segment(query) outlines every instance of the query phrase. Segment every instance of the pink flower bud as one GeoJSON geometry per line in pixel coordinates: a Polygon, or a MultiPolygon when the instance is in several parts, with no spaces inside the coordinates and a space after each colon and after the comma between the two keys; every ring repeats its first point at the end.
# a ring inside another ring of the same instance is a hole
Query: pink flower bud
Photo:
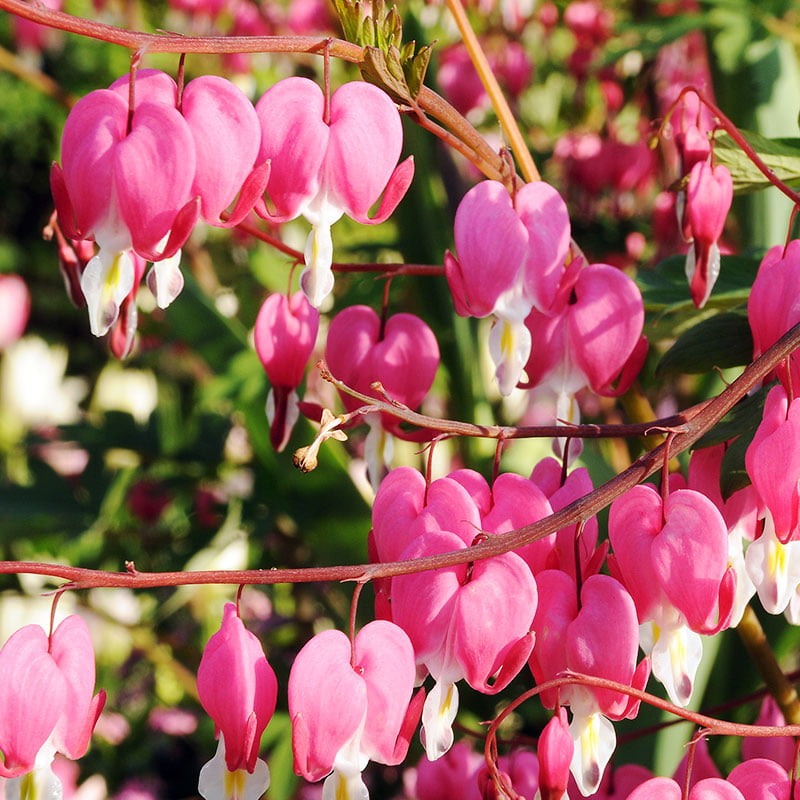
{"type": "Polygon", "coordinates": [[[277,695],[277,680],[258,639],[244,627],[234,604],[229,603],[225,606],[221,629],[211,637],[205,648],[198,671],[197,684],[201,704],[214,721],[221,745],[225,765],[229,774],[243,770],[251,774],[255,772],[262,735],[275,710],[277,695]]]}

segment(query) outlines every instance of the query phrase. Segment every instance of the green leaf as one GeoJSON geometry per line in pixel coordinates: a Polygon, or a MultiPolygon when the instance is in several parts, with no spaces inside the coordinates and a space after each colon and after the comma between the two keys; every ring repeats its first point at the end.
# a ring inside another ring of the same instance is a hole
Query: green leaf
{"type": "Polygon", "coordinates": [[[752,432],[744,434],[735,439],[727,448],[723,456],[720,471],[720,489],[723,500],[727,500],[733,493],[750,485],[751,481],[745,467],[745,455],[755,433],[755,428],[752,432]]]}
{"type": "Polygon", "coordinates": [[[655,373],[657,377],[662,377],[666,374],[677,373],[702,374],[710,372],[717,368],[721,369],[748,364],[752,360],[753,348],[752,336],[746,313],[724,312],[702,320],[681,334],[676,342],[663,356],[657,366],[655,373]]]}
{"type": "Polygon", "coordinates": [[[731,440],[737,437],[750,441],[762,419],[764,405],[767,393],[771,386],[767,386],[742,399],[721,421],[695,443],[696,449],[714,446],[731,440]]]}
{"type": "Polygon", "coordinates": [[[392,47],[387,53],[375,47],[367,47],[364,51],[364,61],[361,72],[364,78],[390,94],[393,100],[406,103],[411,93],[406,82],[406,78],[400,59],[400,51],[392,47]]]}
{"type": "MultiPolygon", "coordinates": [[[[412,98],[416,99],[422,87],[424,80],[431,58],[433,50],[433,45],[429,45],[424,47],[415,55],[411,59],[404,62],[404,70],[407,82],[412,98]]],[[[413,51],[414,42],[410,42],[412,53],[413,51]]]]}
{"type": "MultiPolygon", "coordinates": [[[[780,181],[791,184],[800,182],[800,138],[779,138],[771,139],[753,132],[740,130],[740,132],[759,157],[780,181]]],[[[738,194],[753,192],[772,185],[768,179],[727,132],[720,132],[715,136],[714,149],[715,162],[728,168],[733,179],[734,191],[738,194]]]]}

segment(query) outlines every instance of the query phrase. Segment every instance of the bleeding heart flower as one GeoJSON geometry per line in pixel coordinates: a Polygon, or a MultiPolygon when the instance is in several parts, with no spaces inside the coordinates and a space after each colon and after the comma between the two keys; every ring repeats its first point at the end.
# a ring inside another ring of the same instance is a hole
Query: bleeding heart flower
{"type": "Polygon", "coordinates": [[[526,184],[511,197],[501,182],[484,181],[471,189],[460,202],[455,219],[455,242],[457,258],[448,252],[445,256],[445,269],[457,312],[460,316],[493,317],[494,322],[490,338],[490,348],[501,393],[508,395],[516,385],[530,352],[531,338],[523,322],[534,307],[547,313],[555,300],[569,246],[570,226],[566,205],[556,189],[542,181],[526,184]]]}
{"type": "Polygon", "coordinates": [[[333,288],[331,227],[344,213],[362,224],[376,224],[388,218],[404,195],[413,177],[413,159],[409,158],[397,166],[402,147],[402,128],[398,111],[387,95],[375,86],[362,82],[347,83],[337,89],[327,102],[320,88],[307,78],[292,77],[278,82],[263,95],[255,106],[263,128],[259,161],[272,160],[267,193],[275,208],[271,212],[261,203],[257,212],[277,223],[303,216],[312,224],[305,251],[306,267],[301,276],[301,285],[312,305],[318,307],[333,288]],[[369,218],[369,210],[383,192],[384,196],[376,215],[369,218]]]}
{"type": "MultiPolygon", "coordinates": [[[[62,231],[72,240],[95,239],[100,252],[88,262],[81,278],[81,287],[88,306],[91,330],[97,337],[107,332],[117,317],[120,304],[134,286],[134,264],[131,251],[148,261],[160,262],[175,256],[188,237],[199,213],[200,201],[191,195],[196,165],[196,148],[188,124],[176,109],[162,102],[143,102],[137,105],[129,121],[128,103],[114,90],[97,90],[82,98],[69,113],[62,137],[62,166],[54,164],[51,171],[51,186],[62,231]]],[[[157,299],[163,303],[173,292],[159,289],[157,299]]]]}
{"type": "Polygon", "coordinates": [[[200,771],[199,792],[207,800],[258,800],[269,785],[269,770],[258,754],[262,735],[275,710],[277,694],[277,680],[258,639],[245,628],[233,603],[225,605],[221,629],[209,639],[199,666],[197,684],[201,704],[214,721],[219,742],[216,754],[200,771]]]}
{"type": "MultiPolygon", "coordinates": [[[[350,387],[364,394],[376,397],[382,396],[370,386],[377,381],[381,383],[385,392],[394,400],[412,409],[419,406],[432,385],[439,363],[439,351],[435,336],[428,326],[415,315],[404,313],[394,315],[383,322],[370,307],[359,305],[346,308],[332,319],[328,332],[325,357],[332,375],[350,387]]],[[[385,430],[404,439],[398,420],[390,415],[380,414],[368,419],[371,428],[366,445],[368,468],[377,492],[382,463],[389,463],[390,455],[384,449],[390,445],[386,442],[385,430]]],[[[342,401],[349,411],[359,408],[363,403],[343,393],[342,401]]]]}
{"type": "Polygon", "coordinates": [[[671,492],[665,502],[651,485],[639,485],[612,502],[609,518],[609,536],[614,555],[608,559],[611,572],[621,580],[633,598],[641,625],[642,649],[652,657],[654,675],[664,684],[673,702],[686,706],[691,696],[694,677],[702,652],[701,634],[711,635],[728,626],[735,598],[736,582],[735,572],[728,564],[728,530],[716,506],[699,492],[687,489],[671,492]]]}
{"type": "Polygon", "coordinates": [[[10,637],[0,651],[0,673],[3,677],[0,687],[0,747],[5,761],[0,763],[0,776],[14,780],[6,788],[7,796],[42,797],[61,797],[61,783],[51,768],[57,751],[72,759],[80,758],[86,752],[93,729],[105,702],[105,691],[93,696],[95,680],[94,652],[86,623],[79,616],[71,615],[65,619],[49,637],[39,625],[26,625],[10,637]]]}
{"type": "Polygon", "coordinates": [[[305,369],[315,344],[319,325],[319,312],[310,305],[302,292],[296,292],[290,299],[280,293],[271,294],[263,303],[256,320],[254,331],[255,348],[272,386],[268,395],[266,409],[267,417],[270,424],[270,438],[273,446],[279,453],[286,446],[299,413],[298,398],[296,390],[302,380],[305,369]]]}
{"type": "Polygon", "coordinates": [[[687,238],[694,243],[687,252],[686,273],[695,307],[703,308],[719,275],[720,263],[720,253],[718,244],[733,197],[733,185],[730,173],[723,164],[712,168],[706,161],[696,163],[692,168],[687,189],[685,217],[688,227],[687,238]]]}
{"type": "Polygon", "coordinates": [[[379,620],[368,624],[359,632],[352,644],[341,631],[328,630],[316,635],[298,653],[291,670],[288,689],[289,712],[292,723],[292,739],[295,772],[310,781],[317,781],[328,775],[322,796],[346,800],[363,800],[369,796],[360,774],[370,759],[391,766],[404,761],[412,733],[417,724],[424,695],[420,693],[411,700],[415,676],[413,648],[405,632],[392,623],[379,620]]]}
{"type": "MultiPolygon", "coordinates": [[[[649,663],[646,658],[636,665],[639,638],[635,607],[632,598],[619,582],[607,575],[592,575],[582,585],[579,596],[575,579],[561,570],[546,570],[536,575],[540,602],[532,625],[537,641],[529,662],[531,670],[538,684],[556,678],[566,670],[605,678],[643,690],[649,676],[649,663]]],[[[575,685],[561,688],[560,692],[548,691],[541,694],[544,707],[554,707],[557,700],[570,707],[572,714],[570,733],[574,746],[571,771],[582,794],[588,796],[596,791],[616,744],[614,728],[609,721],[636,717],[640,701],[611,690],[575,685]]]]}
{"type": "MultiPolygon", "coordinates": [[[[497,557],[429,572],[395,576],[392,580],[392,613],[394,621],[407,632],[413,644],[417,664],[429,671],[436,683],[429,694],[422,713],[423,732],[422,737],[429,760],[441,757],[453,743],[452,723],[458,708],[457,682],[463,678],[476,690],[490,694],[501,691],[513,679],[530,655],[534,640],[530,630],[537,603],[536,583],[527,565],[515,553],[507,553],[497,557]]],[[[457,534],[438,529],[417,537],[400,556],[402,560],[464,549],[468,546],[457,534]]]]}

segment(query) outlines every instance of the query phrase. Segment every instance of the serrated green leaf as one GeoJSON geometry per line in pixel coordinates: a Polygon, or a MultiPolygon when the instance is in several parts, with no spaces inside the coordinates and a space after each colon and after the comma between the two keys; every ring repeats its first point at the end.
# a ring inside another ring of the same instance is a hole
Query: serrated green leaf
{"type": "MultiPolygon", "coordinates": [[[[800,138],[781,138],[771,139],[749,131],[739,131],[769,169],[773,171],[778,179],[789,184],[800,181],[800,138]]],[[[728,168],[733,179],[735,193],[742,194],[756,191],[772,185],[750,158],[732,138],[727,132],[720,132],[715,136],[714,151],[715,162],[728,168]]]]}
{"type": "Polygon", "coordinates": [[[406,81],[402,66],[399,60],[399,51],[395,48],[390,49],[388,54],[375,47],[365,48],[364,61],[362,65],[362,74],[365,79],[383,89],[397,102],[407,103],[410,98],[410,91],[406,81]]]}
{"type": "Polygon", "coordinates": [[[702,320],[681,334],[673,346],[664,354],[656,368],[656,377],[677,373],[702,374],[710,372],[717,368],[721,369],[748,364],[752,360],[753,348],[752,336],[746,313],[723,312],[702,320]]]}
{"type": "Polygon", "coordinates": [[[695,449],[714,446],[738,437],[744,439],[747,443],[751,440],[763,416],[763,409],[767,393],[771,387],[767,386],[744,398],[732,408],[730,412],[715,426],[695,443],[695,449]]]}
{"type": "Polygon", "coordinates": [[[423,85],[425,76],[430,62],[433,50],[431,45],[424,47],[405,65],[404,70],[407,84],[409,88],[412,98],[416,99],[423,85]]]}

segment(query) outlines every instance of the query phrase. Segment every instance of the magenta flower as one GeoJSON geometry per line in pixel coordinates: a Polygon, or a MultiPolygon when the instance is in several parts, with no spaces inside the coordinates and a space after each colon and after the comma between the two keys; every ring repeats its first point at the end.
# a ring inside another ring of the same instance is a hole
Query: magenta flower
{"type": "MultiPolygon", "coordinates": [[[[99,336],[106,333],[117,317],[119,305],[134,286],[134,268],[131,251],[149,261],[157,262],[175,255],[186,240],[199,214],[199,200],[191,197],[196,161],[194,140],[186,121],[175,108],[160,102],[143,102],[137,106],[129,124],[127,103],[116,91],[96,90],[80,100],[68,115],[62,138],[62,167],[54,163],[51,173],[51,186],[61,227],[67,237],[74,240],[95,239],[100,252],[89,261],[81,278],[81,287],[86,298],[92,332],[99,336]]],[[[163,290],[157,297],[163,302],[163,290]]]]}
{"type": "Polygon", "coordinates": [[[633,598],[641,626],[642,650],[652,657],[654,675],[663,683],[674,703],[685,706],[691,697],[694,676],[702,654],[701,634],[710,635],[728,626],[737,589],[735,571],[728,565],[728,540],[727,527],[719,511],[710,500],[698,492],[688,489],[673,491],[663,503],[659,493],[650,485],[638,485],[612,503],[609,518],[609,537],[614,554],[609,560],[611,570],[623,583],[633,598]]]}
{"type": "Polygon", "coordinates": [[[200,771],[199,792],[207,800],[258,800],[269,785],[269,770],[258,754],[262,735],[275,710],[277,694],[277,680],[258,639],[244,627],[234,604],[225,605],[221,629],[209,639],[198,669],[197,684],[201,704],[214,721],[219,742],[216,754],[200,771]]]}
{"type": "Polygon", "coordinates": [[[541,181],[524,185],[512,198],[500,182],[485,181],[473,187],[461,201],[455,217],[455,242],[457,258],[448,252],[445,256],[445,269],[457,312],[460,316],[493,317],[494,322],[490,336],[490,348],[501,393],[509,394],[516,385],[530,353],[531,338],[523,322],[534,307],[547,313],[555,300],[569,246],[570,224],[565,202],[553,187],[541,181]]]}
{"type": "MultiPolygon", "coordinates": [[[[487,694],[499,692],[513,679],[530,655],[534,639],[530,631],[537,604],[536,581],[522,558],[513,552],[488,559],[429,572],[395,576],[392,580],[392,613],[394,621],[404,629],[413,643],[417,665],[429,671],[436,684],[425,701],[422,717],[422,738],[429,760],[441,757],[453,743],[452,723],[458,710],[457,680],[465,679],[472,688],[487,694]]],[[[416,538],[401,555],[402,560],[464,549],[468,546],[457,534],[431,526],[431,530],[416,538]]]]}
{"type": "MultiPolygon", "coordinates": [[[[370,385],[377,380],[392,399],[412,409],[418,407],[430,389],[439,365],[439,348],[433,332],[418,316],[406,313],[395,314],[382,322],[375,311],[365,305],[347,307],[333,318],[328,331],[325,358],[332,375],[350,387],[364,394],[376,397],[380,396],[370,385]]],[[[391,440],[387,440],[386,431],[403,438],[403,434],[397,419],[388,415],[371,414],[366,417],[371,429],[366,442],[366,456],[370,476],[377,492],[382,465],[391,461],[391,440]]],[[[348,411],[361,407],[362,402],[343,393],[342,400],[348,411]]]]}
{"type": "Polygon", "coordinates": [[[315,344],[319,325],[319,312],[309,304],[302,292],[297,292],[290,298],[280,293],[272,293],[263,303],[256,320],[254,331],[255,348],[271,384],[266,407],[267,418],[270,423],[270,440],[276,451],[281,452],[287,444],[293,428],[299,416],[298,396],[296,390],[302,380],[305,369],[315,344]]]}
{"type": "Polygon", "coordinates": [[[713,168],[706,161],[695,163],[692,168],[687,189],[685,217],[688,228],[688,238],[694,243],[687,252],[686,273],[695,307],[703,308],[719,275],[720,257],[718,241],[722,234],[726,217],[731,205],[733,196],[733,185],[730,173],[724,165],[718,165],[713,168]]]}
{"type": "Polygon", "coordinates": [[[105,702],[105,691],[93,696],[95,680],[94,653],[88,629],[81,617],[72,614],[62,622],[49,638],[39,625],[26,625],[10,637],[0,651],[0,673],[3,677],[0,687],[0,747],[5,759],[0,765],[0,776],[13,779],[21,796],[61,797],[61,785],[51,766],[57,751],[72,759],[80,758],[86,752],[93,729],[105,702]]]}
{"type": "Polygon", "coordinates": [[[289,676],[288,698],[291,721],[295,772],[310,781],[317,781],[327,776],[322,796],[346,800],[361,800],[369,796],[360,774],[370,759],[390,766],[404,761],[412,733],[418,722],[423,693],[411,699],[415,677],[413,648],[405,632],[392,623],[379,620],[368,624],[359,632],[352,644],[344,634],[335,630],[324,631],[310,640],[296,657],[289,676]]]}
{"type": "Polygon", "coordinates": [[[566,711],[562,705],[546,725],[539,738],[537,746],[537,753],[539,770],[538,775],[538,787],[542,800],[561,800],[567,796],[567,788],[574,749],[574,745],[569,729],[566,711]]]}
{"type": "Polygon", "coordinates": [[[644,320],[644,308],[640,291],[633,281],[619,269],[605,264],[592,264],[581,267],[581,261],[574,260],[560,283],[558,299],[549,315],[535,310],[524,321],[535,344],[525,368],[528,375],[526,386],[548,385],[560,396],[571,396],[587,385],[597,394],[613,396],[627,389],[638,371],[646,353],[646,341],[643,350],[641,345],[644,320]],[[618,389],[612,388],[612,384],[623,370],[625,374],[618,389]]]}
{"type": "Polygon", "coordinates": [[[255,106],[263,129],[258,161],[272,161],[267,193],[275,208],[271,212],[262,204],[258,213],[273,221],[281,222],[303,216],[313,225],[305,249],[305,268],[301,276],[301,285],[312,305],[318,307],[333,288],[331,227],[344,213],[362,224],[376,224],[388,218],[404,195],[413,177],[413,159],[409,158],[397,166],[402,147],[402,127],[398,111],[387,95],[376,87],[362,82],[346,83],[334,92],[328,104],[320,88],[309,79],[294,77],[279,81],[263,95],[255,106]],[[374,217],[368,217],[369,210],[383,192],[383,200],[374,217]]]}
{"type": "Polygon", "coordinates": [[[761,514],[765,519],[763,531],[749,546],[745,555],[745,562],[749,576],[755,586],[764,609],[769,613],[780,613],[787,609],[800,582],[800,491],[797,486],[800,475],[800,399],[790,403],[783,386],[774,386],[767,395],[762,420],[746,452],[745,463],[748,474],[763,506],[761,514]]]}
{"type": "MultiPolygon", "coordinates": [[[[630,595],[618,581],[606,575],[592,575],[582,585],[579,604],[577,586],[574,578],[559,570],[546,570],[538,574],[539,603],[533,625],[537,641],[529,662],[531,670],[538,684],[548,681],[568,670],[605,678],[643,690],[649,676],[649,662],[644,658],[637,666],[638,630],[635,607],[630,595]]],[[[541,694],[543,705],[553,708],[558,698],[562,704],[571,706],[572,718],[570,732],[574,745],[571,771],[583,795],[588,796],[596,791],[616,744],[614,728],[609,721],[636,717],[640,702],[618,692],[576,685],[562,688],[558,697],[553,690],[541,694]]]]}
{"type": "MultiPolygon", "coordinates": [[[[792,240],[786,247],[776,246],[770,249],[762,260],[748,300],[748,317],[754,340],[754,358],[759,356],[800,320],[800,240],[792,240]]],[[[795,352],[777,367],[775,371],[787,392],[791,385],[800,387],[800,356],[795,352]]]]}

